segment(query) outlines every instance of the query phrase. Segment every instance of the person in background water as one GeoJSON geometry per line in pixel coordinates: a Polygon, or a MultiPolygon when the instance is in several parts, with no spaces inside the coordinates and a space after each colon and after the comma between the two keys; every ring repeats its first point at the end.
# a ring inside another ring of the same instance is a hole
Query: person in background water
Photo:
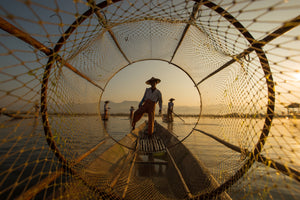
{"type": "Polygon", "coordinates": [[[34,105],[34,113],[36,119],[39,115],[39,110],[40,110],[38,102],[36,101],[34,105]]]}
{"type": "Polygon", "coordinates": [[[108,120],[108,111],[110,108],[108,106],[109,101],[105,101],[104,104],[104,113],[103,120],[108,120]]]}
{"type": "Polygon", "coordinates": [[[131,106],[130,109],[130,116],[129,117],[131,121],[133,120],[133,116],[134,110],[135,110],[133,106],[131,106]]]}
{"type": "Polygon", "coordinates": [[[148,113],[148,135],[152,135],[153,134],[154,124],[155,110],[155,106],[158,101],[159,105],[159,114],[161,114],[162,106],[162,97],[161,93],[156,87],[157,84],[161,82],[161,80],[157,78],[152,77],[152,78],[146,81],[145,83],[152,86],[150,88],[146,88],[144,95],[140,103],[139,102],[139,107],[134,113],[132,124],[132,130],[136,129],[135,128],[136,122],[140,120],[142,117],[144,113],[148,113]]]}
{"type": "Polygon", "coordinates": [[[173,98],[169,99],[167,114],[168,123],[169,122],[173,122],[173,111],[174,105],[173,101],[176,99],[173,98]]]}

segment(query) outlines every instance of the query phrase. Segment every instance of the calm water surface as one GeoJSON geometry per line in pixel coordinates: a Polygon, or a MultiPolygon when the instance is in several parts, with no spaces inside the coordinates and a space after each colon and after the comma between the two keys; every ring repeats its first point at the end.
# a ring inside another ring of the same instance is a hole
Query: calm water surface
{"type": "MultiPolygon", "coordinates": [[[[12,198],[31,186],[38,180],[46,177],[48,172],[57,170],[57,165],[51,164],[58,161],[48,147],[41,124],[40,119],[13,120],[9,121],[7,117],[1,116],[0,121],[2,127],[0,137],[0,180],[2,180],[0,187],[0,191],[6,191],[0,195],[0,199],[12,198]],[[17,189],[12,189],[11,185],[17,181],[21,183],[17,189]]],[[[50,118],[51,130],[63,155],[70,159],[74,159],[87,151],[96,145],[108,135],[118,141],[132,130],[131,129],[128,117],[112,117],[104,124],[100,121],[98,116],[83,116],[58,118],[54,116],[50,118]]],[[[175,121],[169,124],[162,122],[161,118],[157,117],[156,120],[179,137],[194,155],[199,158],[216,178],[221,183],[233,174],[243,163],[241,155],[231,150],[207,136],[197,131],[192,131],[198,119],[193,117],[187,118],[183,121],[175,117],[175,121]],[[185,139],[185,137],[191,133],[189,137],[185,139]]],[[[300,190],[299,183],[290,178],[280,174],[274,170],[266,167],[259,163],[255,163],[249,172],[236,184],[231,189],[229,193],[233,199],[240,199],[241,197],[249,199],[300,199],[300,190]],[[269,185],[270,191],[264,191],[265,186],[269,185]],[[273,195],[261,196],[265,193],[273,195]]],[[[293,136],[299,133],[299,129],[300,121],[280,120],[275,119],[271,131],[272,135],[269,137],[262,153],[268,157],[284,163],[293,160],[289,165],[299,170],[300,162],[298,157],[300,154],[299,139],[298,142],[293,136]],[[290,154],[288,149],[293,149],[294,154],[290,154]]],[[[229,121],[210,118],[201,118],[196,128],[226,139],[229,142],[238,146],[251,146],[256,143],[259,136],[255,132],[262,128],[263,120],[233,119],[229,121]]],[[[87,163],[105,150],[115,142],[111,141],[106,143],[102,146],[87,159],[82,163],[87,163]]],[[[141,120],[137,126],[147,119],[146,117],[141,120]]]]}

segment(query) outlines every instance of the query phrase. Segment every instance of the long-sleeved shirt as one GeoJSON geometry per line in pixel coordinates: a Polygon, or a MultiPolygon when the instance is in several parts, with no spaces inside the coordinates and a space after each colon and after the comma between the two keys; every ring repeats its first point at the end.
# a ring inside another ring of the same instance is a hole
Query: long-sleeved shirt
{"type": "Polygon", "coordinates": [[[150,100],[156,103],[158,102],[159,104],[159,108],[161,111],[162,107],[162,97],[161,92],[157,89],[156,88],[153,92],[151,88],[146,88],[142,101],[141,100],[140,105],[146,100],[150,100]]]}
{"type": "Polygon", "coordinates": [[[108,104],[104,104],[104,111],[108,111],[109,107],[108,108],[108,104]]]}

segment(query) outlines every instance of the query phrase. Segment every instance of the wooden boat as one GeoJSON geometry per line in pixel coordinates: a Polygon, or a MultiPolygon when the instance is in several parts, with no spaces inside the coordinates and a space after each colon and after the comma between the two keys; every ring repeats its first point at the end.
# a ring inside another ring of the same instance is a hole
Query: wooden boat
{"type": "Polygon", "coordinates": [[[38,116],[38,114],[28,115],[29,114],[24,115],[23,113],[23,115],[15,113],[11,113],[3,112],[4,113],[0,113],[12,118],[13,119],[24,119],[37,118],[38,116]]]}
{"type": "MultiPolygon", "coordinates": [[[[86,184],[80,184],[80,180],[75,181],[66,188],[65,192],[67,192],[72,199],[78,199],[83,198],[82,191],[87,191],[85,187],[93,186],[92,189],[106,199],[178,199],[191,198],[211,190],[218,186],[217,182],[201,162],[193,156],[191,152],[177,139],[177,137],[159,124],[155,122],[155,133],[150,137],[145,134],[147,127],[146,122],[125,136],[118,144],[114,144],[98,157],[87,165],[84,171],[80,170],[80,175],[86,184]]],[[[224,192],[220,195],[215,199],[231,199],[228,194],[224,192]]]]}
{"type": "Polygon", "coordinates": [[[170,120],[167,116],[167,114],[163,114],[162,117],[162,121],[166,123],[174,122],[172,121],[174,120],[170,120]]]}

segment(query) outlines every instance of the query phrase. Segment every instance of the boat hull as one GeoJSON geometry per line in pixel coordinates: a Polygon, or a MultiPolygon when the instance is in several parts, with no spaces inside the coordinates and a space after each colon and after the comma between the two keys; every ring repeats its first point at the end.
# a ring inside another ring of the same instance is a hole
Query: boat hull
{"type": "MultiPolygon", "coordinates": [[[[144,122],[140,127],[136,128],[132,133],[130,133],[117,143],[109,148],[96,159],[88,165],[82,173],[82,177],[91,185],[96,186],[98,190],[103,192],[118,199],[178,199],[193,198],[200,194],[216,188],[218,184],[214,178],[210,174],[203,164],[193,156],[191,152],[178,140],[176,136],[159,124],[155,122],[155,136],[163,141],[164,147],[157,151],[147,151],[141,150],[141,143],[140,139],[147,137],[146,132],[147,126],[144,122]]],[[[68,191],[74,194],[74,190],[79,191],[84,191],[83,189],[70,187],[68,191]]],[[[229,199],[231,198],[225,193],[215,199],[229,199]]]]}

